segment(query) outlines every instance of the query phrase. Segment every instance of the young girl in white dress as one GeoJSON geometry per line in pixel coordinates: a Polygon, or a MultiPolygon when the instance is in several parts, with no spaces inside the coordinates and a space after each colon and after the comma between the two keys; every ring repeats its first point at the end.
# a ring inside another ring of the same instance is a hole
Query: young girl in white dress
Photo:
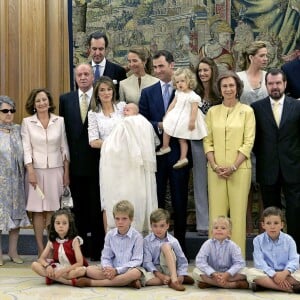
{"type": "Polygon", "coordinates": [[[179,138],[180,148],[181,152],[180,157],[176,164],[173,165],[173,168],[178,169],[183,167],[188,164],[187,154],[188,150],[188,144],[187,140],[200,140],[207,136],[207,131],[203,113],[198,107],[202,106],[201,97],[192,90],[196,87],[196,79],[194,74],[189,68],[179,68],[174,73],[172,80],[173,84],[176,89],[174,100],[170,104],[163,121],[163,127],[164,131],[163,136],[163,144],[159,151],[155,154],[159,155],[163,155],[170,152],[172,150],[169,146],[170,138],[173,137],[179,138]]]}

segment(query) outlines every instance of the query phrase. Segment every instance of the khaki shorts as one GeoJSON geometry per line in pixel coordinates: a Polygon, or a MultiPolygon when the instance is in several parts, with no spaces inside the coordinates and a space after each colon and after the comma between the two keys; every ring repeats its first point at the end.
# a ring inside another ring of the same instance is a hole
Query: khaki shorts
{"type": "MultiPolygon", "coordinates": [[[[249,268],[247,272],[247,280],[250,284],[251,283],[256,279],[264,278],[269,276],[261,270],[259,269],[253,268],[249,268]]],[[[300,270],[298,270],[291,274],[291,275],[294,279],[300,282],[300,270]]]]}

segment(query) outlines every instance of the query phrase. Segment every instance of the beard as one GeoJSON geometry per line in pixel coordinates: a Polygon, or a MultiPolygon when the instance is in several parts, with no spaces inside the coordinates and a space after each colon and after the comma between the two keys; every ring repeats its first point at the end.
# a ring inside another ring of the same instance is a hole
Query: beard
{"type": "Polygon", "coordinates": [[[284,92],[282,92],[278,89],[273,89],[272,91],[271,89],[270,96],[271,98],[275,100],[278,100],[283,96],[284,92]]]}

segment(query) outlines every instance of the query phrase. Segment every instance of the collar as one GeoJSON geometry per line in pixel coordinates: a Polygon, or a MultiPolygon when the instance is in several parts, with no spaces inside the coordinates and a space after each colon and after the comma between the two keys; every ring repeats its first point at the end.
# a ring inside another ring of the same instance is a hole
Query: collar
{"type": "Polygon", "coordinates": [[[283,234],[281,230],[278,237],[276,240],[271,239],[269,235],[265,232],[264,233],[265,237],[268,241],[273,243],[277,243],[281,241],[283,234]]]}
{"type": "Polygon", "coordinates": [[[131,226],[130,226],[129,230],[123,235],[119,234],[118,229],[116,228],[112,229],[114,230],[113,232],[113,236],[123,236],[121,237],[129,236],[127,237],[131,238],[133,234],[133,230],[131,226]]]}
{"type": "MultiPolygon", "coordinates": [[[[56,122],[58,120],[59,116],[55,115],[51,113],[50,112],[49,124],[48,126],[52,123],[56,122]]],[[[31,118],[30,121],[31,122],[38,124],[42,124],[41,123],[37,116],[37,113],[36,113],[29,118],[31,118]]]]}
{"type": "Polygon", "coordinates": [[[163,89],[165,84],[169,84],[171,88],[173,88],[172,81],[166,82],[164,82],[160,80],[161,88],[163,89]]]}
{"type": "Polygon", "coordinates": [[[282,107],[284,103],[284,101],[285,95],[283,95],[280,99],[276,101],[277,100],[275,100],[270,97],[269,96],[271,105],[272,107],[275,102],[276,102],[280,104],[282,107]]]}
{"type": "MultiPolygon", "coordinates": [[[[92,97],[93,91],[93,87],[91,87],[86,93],[85,91],[85,94],[87,94],[89,99],[93,98],[92,97]]],[[[78,88],[78,92],[79,100],[81,97],[83,93],[84,95],[84,93],[84,92],[79,89],[78,88]]]]}
{"type": "Polygon", "coordinates": [[[158,238],[153,232],[150,234],[150,241],[152,242],[157,239],[158,240],[163,241],[161,240],[166,241],[170,241],[170,235],[167,231],[166,237],[162,239],[158,238]]]}
{"type": "Polygon", "coordinates": [[[57,243],[62,244],[68,241],[68,238],[64,239],[61,239],[57,237],[56,240],[57,243]]]}
{"type": "Polygon", "coordinates": [[[229,243],[230,239],[228,238],[227,238],[222,241],[220,241],[214,238],[212,238],[212,240],[213,242],[218,244],[229,243]]]}
{"type": "MultiPolygon", "coordinates": [[[[104,68],[106,64],[106,59],[104,56],[104,59],[98,64],[99,66],[104,68]]],[[[92,62],[92,67],[96,67],[94,66],[97,65],[93,60],[92,62]]]]}

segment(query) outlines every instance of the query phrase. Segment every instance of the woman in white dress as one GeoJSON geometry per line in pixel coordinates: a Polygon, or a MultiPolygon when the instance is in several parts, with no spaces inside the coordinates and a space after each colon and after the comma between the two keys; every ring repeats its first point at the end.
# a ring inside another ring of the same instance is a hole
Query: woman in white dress
{"type": "Polygon", "coordinates": [[[142,47],[134,47],[129,50],[127,58],[129,68],[132,74],[126,79],[121,81],[119,91],[120,97],[120,101],[124,101],[128,103],[132,102],[138,104],[140,97],[142,89],[146,87],[150,86],[156,83],[159,79],[151,75],[152,71],[152,59],[149,52],[146,48],[142,47]]]}
{"type": "Polygon", "coordinates": [[[170,152],[171,150],[169,146],[170,136],[179,138],[180,148],[181,152],[180,157],[176,164],[173,165],[173,168],[178,169],[183,167],[188,164],[187,154],[188,150],[188,145],[187,140],[195,140],[204,138],[207,134],[207,131],[204,119],[204,114],[197,108],[202,105],[201,97],[192,90],[196,87],[196,81],[195,76],[190,69],[179,68],[174,73],[172,78],[173,84],[176,88],[175,96],[166,113],[163,123],[164,132],[163,137],[163,145],[160,150],[155,154],[159,155],[163,155],[170,152]]]}
{"type": "MultiPolygon", "coordinates": [[[[88,128],[89,142],[92,147],[101,149],[104,140],[108,137],[115,126],[119,122],[123,119],[123,111],[126,104],[124,101],[117,103],[116,100],[116,93],[113,81],[109,77],[103,76],[98,80],[93,92],[93,96],[91,100],[91,109],[88,113],[88,128]]],[[[103,219],[105,230],[107,229],[107,221],[105,204],[101,195],[101,208],[103,212],[103,219]]],[[[101,177],[100,179],[100,195],[101,193],[101,177]]],[[[101,161],[98,167],[101,168],[101,161]]]]}
{"type": "MultiPolygon", "coordinates": [[[[262,99],[268,96],[268,94],[265,83],[265,79],[266,71],[262,70],[267,67],[268,61],[268,52],[266,43],[263,41],[254,41],[246,50],[243,54],[244,64],[243,69],[245,70],[237,73],[237,74],[244,84],[244,88],[242,94],[240,97],[240,102],[250,105],[254,102],[262,99]]],[[[256,183],[256,159],[253,153],[251,153],[252,169],[252,183],[249,195],[247,213],[247,234],[251,235],[253,229],[252,214],[253,192],[259,192],[258,187],[256,183]]],[[[259,205],[262,213],[262,201],[259,196],[259,205]]]]}

